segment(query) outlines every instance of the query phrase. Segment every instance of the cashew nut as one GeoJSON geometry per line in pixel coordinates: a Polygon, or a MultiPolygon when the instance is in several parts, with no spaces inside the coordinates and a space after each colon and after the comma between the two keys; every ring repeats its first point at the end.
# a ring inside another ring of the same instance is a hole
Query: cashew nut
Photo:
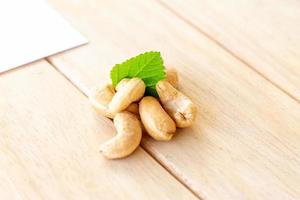
{"type": "Polygon", "coordinates": [[[100,147],[100,152],[102,152],[104,156],[108,158],[109,159],[114,159],[121,158],[125,157],[129,155],[139,146],[142,136],[141,124],[140,123],[137,117],[133,114],[126,111],[122,111],[124,112],[117,113],[114,119],[114,124],[116,128],[117,132],[116,136],[105,143],[100,147]]]}
{"type": "Polygon", "coordinates": [[[120,89],[119,89],[113,97],[109,105],[109,112],[113,114],[117,113],[124,110],[133,102],[137,101],[143,97],[146,88],[144,83],[141,79],[137,78],[132,78],[120,89]]]}
{"type": "Polygon", "coordinates": [[[142,99],[139,104],[139,111],[142,122],[146,130],[154,139],[159,140],[167,141],[171,139],[176,130],[176,126],[175,123],[162,107],[157,99],[153,97],[149,96],[147,96],[142,99]]]}
{"type": "Polygon", "coordinates": [[[115,91],[119,91],[122,87],[126,85],[126,83],[128,83],[130,79],[126,78],[125,78],[121,80],[117,85],[115,89],[117,90],[115,91]]]}
{"type": "Polygon", "coordinates": [[[100,114],[110,118],[114,118],[112,114],[108,112],[108,106],[112,99],[115,93],[114,89],[112,85],[107,85],[104,87],[96,87],[91,90],[89,95],[89,99],[91,103],[91,104],[100,114]]]}
{"type": "Polygon", "coordinates": [[[161,102],[167,113],[171,116],[173,120],[175,120],[177,127],[181,127],[182,128],[191,126],[195,120],[197,112],[197,109],[194,103],[186,96],[180,92],[175,88],[168,82],[164,80],[163,81],[159,81],[156,86],[156,89],[158,93],[161,102]]]}
{"type": "Polygon", "coordinates": [[[138,103],[131,103],[126,109],[126,111],[130,112],[138,116],[139,116],[139,107],[138,103]]]}
{"type": "Polygon", "coordinates": [[[174,68],[170,68],[166,70],[166,80],[172,85],[174,86],[172,87],[178,88],[178,84],[179,80],[177,73],[177,72],[174,68]]]}
{"type": "MultiPolygon", "coordinates": [[[[126,109],[126,111],[128,111],[132,113],[137,115],[139,118],[139,108],[138,103],[131,103],[126,109]]],[[[116,91],[118,91],[122,88],[128,83],[130,79],[126,78],[124,79],[122,79],[118,84],[116,87],[116,91]]]]}

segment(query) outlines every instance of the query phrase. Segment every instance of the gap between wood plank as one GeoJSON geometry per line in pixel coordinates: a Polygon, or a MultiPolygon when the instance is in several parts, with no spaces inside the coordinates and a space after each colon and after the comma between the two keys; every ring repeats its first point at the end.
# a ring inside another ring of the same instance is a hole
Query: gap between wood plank
{"type": "Polygon", "coordinates": [[[236,54],[228,48],[225,46],[223,44],[212,37],[207,33],[197,26],[195,24],[172,8],[170,7],[162,1],[160,0],[156,0],[161,6],[168,10],[172,13],[178,18],[182,20],[191,27],[202,34],[210,40],[212,41],[220,47],[222,48],[235,58],[244,64],[249,68],[262,77],[273,85],[298,103],[300,103],[300,99],[297,98],[284,89],[279,85],[267,77],[262,73],[253,67],[243,59],[241,58],[236,54]]]}
{"type": "Polygon", "coordinates": [[[192,188],[190,188],[188,184],[178,176],[177,177],[176,172],[173,172],[172,169],[168,168],[169,167],[162,162],[162,161],[155,157],[155,155],[150,151],[146,148],[145,148],[143,143],[141,143],[141,147],[148,155],[149,153],[149,156],[159,164],[172,176],[188,190],[196,197],[201,200],[204,200],[204,198],[203,198],[197,194],[196,190],[195,192],[192,188]]]}
{"type": "MultiPolygon", "coordinates": [[[[183,181],[185,180],[181,180],[181,178],[176,176],[176,174],[171,171],[173,170],[170,169],[157,159],[151,152],[146,149],[142,143],[141,143],[140,147],[144,152],[148,154],[150,158],[151,158],[170,174],[174,179],[182,185],[189,191],[197,198],[200,200],[203,200],[203,198],[201,197],[192,189],[183,181]]],[[[80,88],[67,76],[47,57],[43,59],[45,59],[46,63],[47,62],[61,75],[65,78],[77,89],[86,97],[88,97],[86,93],[80,88]]]]}

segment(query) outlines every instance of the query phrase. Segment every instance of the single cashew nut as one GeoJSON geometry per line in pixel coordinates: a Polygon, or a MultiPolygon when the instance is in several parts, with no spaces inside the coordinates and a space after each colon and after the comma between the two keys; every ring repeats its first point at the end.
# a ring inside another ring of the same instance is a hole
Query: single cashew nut
{"type": "Polygon", "coordinates": [[[92,106],[94,107],[97,112],[104,116],[111,118],[113,118],[113,116],[112,114],[108,112],[108,106],[112,99],[115,93],[114,89],[112,85],[107,85],[104,87],[96,87],[91,90],[88,96],[92,106]]]}
{"type": "Polygon", "coordinates": [[[118,113],[117,113],[114,119],[114,124],[117,131],[117,135],[116,136],[105,143],[100,147],[100,152],[102,152],[105,157],[109,159],[114,159],[121,158],[125,157],[129,155],[139,146],[142,136],[141,124],[140,123],[137,117],[133,114],[126,111],[118,113]]]}
{"type": "MultiPolygon", "coordinates": [[[[139,108],[138,103],[131,103],[126,109],[126,111],[128,111],[139,116],[139,108]]],[[[116,91],[122,90],[120,89],[122,88],[128,83],[130,79],[126,78],[125,78],[121,80],[116,87],[116,91]]]]}
{"type": "Polygon", "coordinates": [[[178,88],[179,79],[178,76],[177,72],[174,68],[170,68],[166,70],[166,80],[172,85],[174,86],[172,87],[178,88]]]}
{"type": "Polygon", "coordinates": [[[109,112],[113,114],[120,112],[124,110],[133,102],[137,101],[143,97],[146,88],[144,83],[141,79],[137,78],[132,78],[120,89],[119,89],[113,97],[109,105],[109,112]]]}
{"type": "Polygon", "coordinates": [[[196,117],[197,112],[197,108],[195,104],[191,101],[192,100],[180,92],[175,88],[168,82],[164,80],[163,81],[159,81],[156,86],[156,89],[159,96],[161,102],[164,108],[171,117],[175,120],[177,127],[184,128],[182,127],[187,127],[191,126],[194,122],[196,117]]]}
{"type": "Polygon", "coordinates": [[[146,130],[154,139],[158,140],[167,141],[171,139],[176,130],[176,126],[175,123],[162,107],[157,99],[153,97],[149,96],[147,96],[142,99],[139,104],[139,111],[142,122],[146,130]]]}
{"type": "Polygon", "coordinates": [[[121,80],[117,85],[115,89],[116,89],[116,91],[122,90],[120,89],[126,85],[126,83],[128,83],[130,79],[126,78],[125,78],[121,80]]]}

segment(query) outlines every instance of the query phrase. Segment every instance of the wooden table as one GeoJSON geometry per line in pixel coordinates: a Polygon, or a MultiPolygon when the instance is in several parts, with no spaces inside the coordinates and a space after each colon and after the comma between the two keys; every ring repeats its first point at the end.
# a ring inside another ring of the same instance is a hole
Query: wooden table
{"type": "Polygon", "coordinates": [[[300,0],[213,1],[209,0],[144,0],[109,1],[97,0],[49,0],[50,4],[58,10],[81,32],[90,40],[90,44],[0,74],[0,199],[173,199],[205,199],[209,200],[228,199],[268,199],[273,200],[300,199],[300,0]],[[111,66],[146,50],[160,50],[167,66],[172,66],[179,71],[181,90],[193,99],[199,107],[199,116],[193,128],[179,130],[172,142],[157,142],[145,136],[140,147],[133,155],[125,159],[112,161],[104,159],[98,151],[99,144],[111,138],[115,132],[111,121],[94,113],[86,97],[87,92],[90,87],[107,83],[111,66]]]}

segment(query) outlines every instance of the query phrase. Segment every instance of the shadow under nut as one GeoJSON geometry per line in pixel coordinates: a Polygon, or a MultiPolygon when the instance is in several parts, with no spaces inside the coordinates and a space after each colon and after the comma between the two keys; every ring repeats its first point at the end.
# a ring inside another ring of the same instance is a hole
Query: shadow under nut
{"type": "Polygon", "coordinates": [[[112,114],[117,113],[122,111],[126,109],[131,103],[137,101],[143,97],[146,88],[144,83],[141,79],[137,78],[132,78],[121,88],[116,92],[109,105],[109,112],[114,113],[112,114]]]}
{"type": "Polygon", "coordinates": [[[153,137],[154,139],[158,140],[167,141],[171,139],[176,130],[176,126],[175,123],[162,107],[157,99],[153,97],[149,96],[147,96],[142,99],[139,104],[139,110],[141,119],[144,126],[149,135],[153,137]]]}
{"type": "Polygon", "coordinates": [[[118,113],[117,113],[114,119],[114,124],[117,131],[117,135],[105,143],[100,147],[100,152],[102,152],[105,157],[109,159],[113,159],[122,158],[127,156],[131,154],[139,145],[141,141],[142,135],[142,131],[140,122],[137,117],[137,116],[129,112],[125,111],[122,112],[118,113]]]}

